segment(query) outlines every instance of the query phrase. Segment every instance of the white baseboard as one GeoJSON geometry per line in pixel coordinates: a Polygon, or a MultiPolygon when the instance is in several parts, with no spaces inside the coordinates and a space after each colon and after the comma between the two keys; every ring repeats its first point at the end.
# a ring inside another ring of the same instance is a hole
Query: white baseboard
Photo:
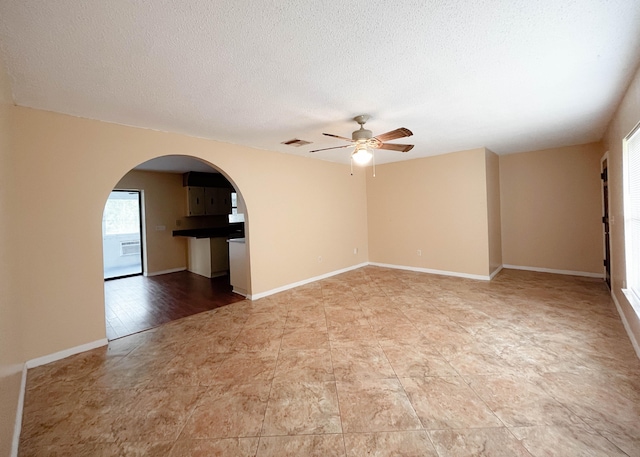
{"type": "Polygon", "coordinates": [[[36,367],[69,357],[69,356],[84,352],[93,349],[104,346],[108,344],[108,340],[105,338],[95,341],[67,349],[51,354],[29,360],[25,364],[26,368],[28,369],[36,367]]]}
{"type": "Polygon", "coordinates": [[[420,272],[432,274],[464,278],[469,279],[489,281],[492,277],[488,275],[482,275],[470,274],[458,272],[439,270],[417,267],[406,266],[373,262],[370,262],[369,265],[395,269],[420,272]]]}
{"type": "Polygon", "coordinates": [[[283,286],[259,293],[250,295],[247,295],[247,299],[256,300],[281,292],[297,287],[311,283],[337,275],[369,265],[370,264],[365,262],[360,264],[327,273],[283,286]]]}
{"type": "Polygon", "coordinates": [[[247,294],[246,298],[250,300],[256,300],[297,287],[369,265],[374,266],[433,274],[485,281],[490,281],[503,269],[514,269],[559,274],[590,277],[597,278],[603,278],[602,274],[597,273],[561,270],[532,267],[509,265],[505,264],[501,265],[488,275],[481,275],[416,267],[407,266],[374,262],[365,262],[360,264],[293,283],[256,294],[247,294]]]}
{"type": "Polygon", "coordinates": [[[504,267],[505,266],[501,265],[495,269],[490,275],[490,280],[492,280],[504,267]]]}
{"type": "Polygon", "coordinates": [[[23,416],[24,402],[26,387],[27,373],[28,369],[33,368],[59,360],[63,359],[70,356],[103,346],[108,345],[108,340],[105,338],[51,354],[26,361],[23,366],[21,383],[15,420],[11,451],[10,457],[17,457],[23,416]]]}
{"type": "Polygon", "coordinates": [[[13,435],[11,451],[10,457],[17,457],[23,416],[24,402],[26,387],[27,373],[28,369],[33,368],[53,362],[80,353],[109,344],[106,338],[78,346],[27,361],[23,366],[21,383],[20,388],[13,435]]]}
{"type": "Polygon", "coordinates": [[[246,290],[243,289],[241,290],[233,288],[232,291],[234,293],[245,297],[246,298],[251,300],[251,296],[247,294],[246,290]]]}
{"type": "Polygon", "coordinates": [[[612,290],[611,292],[611,296],[613,300],[621,319],[626,332],[631,342],[637,356],[640,360],[640,346],[633,333],[624,313],[618,300],[612,290]]]}
{"type": "Polygon", "coordinates": [[[22,374],[17,407],[14,426],[14,430],[12,442],[10,457],[18,457],[18,452],[21,430],[23,415],[24,405],[24,401],[26,390],[27,368],[26,363],[25,363],[22,370],[22,374]]]}
{"type": "Polygon", "coordinates": [[[174,273],[187,270],[187,268],[185,267],[179,267],[181,268],[177,268],[159,271],[153,272],[146,272],[145,271],[144,276],[148,277],[162,275],[172,273],[174,273]]]}
{"type": "Polygon", "coordinates": [[[579,271],[563,270],[544,268],[503,264],[503,268],[508,269],[524,270],[529,271],[548,273],[566,275],[587,277],[604,279],[604,275],[601,273],[585,272],[579,271]]]}

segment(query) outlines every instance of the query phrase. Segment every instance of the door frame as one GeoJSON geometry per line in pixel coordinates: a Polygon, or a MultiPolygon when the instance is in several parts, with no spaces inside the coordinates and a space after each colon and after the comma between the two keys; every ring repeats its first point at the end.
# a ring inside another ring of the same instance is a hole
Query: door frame
{"type": "Polygon", "coordinates": [[[108,278],[104,278],[104,272],[102,278],[106,281],[141,275],[146,276],[146,239],[144,214],[144,201],[143,199],[144,195],[142,189],[129,189],[113,188],[110,193],[115,192],[137,193],[138,195],[139,228],[140,242],[140,259],[141,271],[138,273],[108,278]]]}
{"type": "Polygon", "coordinates": [[[611,291],[611,224],[614,220],[610,215],[611,208],[610,203],[609,168],[609,150],[602,157],[600,161],[601,195],[602,213],[603,247],[603,271],[605,282],[611,291]]]}

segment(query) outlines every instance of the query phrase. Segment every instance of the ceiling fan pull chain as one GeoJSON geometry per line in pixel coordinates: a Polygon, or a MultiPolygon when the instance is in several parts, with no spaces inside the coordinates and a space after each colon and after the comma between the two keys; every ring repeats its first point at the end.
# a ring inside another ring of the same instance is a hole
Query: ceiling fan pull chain
{"type": "Polygon", "coordinates": [[[352,155],[350,160],[351,172],[351,176],[353,176],[353,159],[352,155]]]}

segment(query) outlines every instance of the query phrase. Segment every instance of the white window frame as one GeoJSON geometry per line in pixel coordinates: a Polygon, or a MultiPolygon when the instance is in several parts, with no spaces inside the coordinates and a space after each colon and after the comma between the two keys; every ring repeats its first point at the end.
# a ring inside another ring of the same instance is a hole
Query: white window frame
{"type": "Polygon", "coordinates": [[[626,278],[626,284],[623,291],[638,315],[640,315],[640,124],[639,122],[623,141],[623,173],[625,248],[626,278]]]}

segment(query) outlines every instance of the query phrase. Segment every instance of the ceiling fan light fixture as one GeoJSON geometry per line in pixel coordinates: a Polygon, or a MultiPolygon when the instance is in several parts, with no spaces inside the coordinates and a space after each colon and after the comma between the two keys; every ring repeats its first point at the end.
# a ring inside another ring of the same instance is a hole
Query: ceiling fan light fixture
{"type": "Polygon", "coordinates": [[[354,117],[354,119],[361,127],[352,133],[351,139],[342,136],[329,133],[323,133],[324,136],[340,139],[350,143],[345,145],[311,150],[310,153],[315,153],[328,150],[340,149],[354,147],[350,159],[351,173],[353,176],[353,171],[354,161],[357,165],[364,166],[373,160],[373,175],[375,178],[375,158],[374,151],[377,149],[382,149],[400,152],[404,153],[410,151],[415,145],[408,144],[386,143],[388,141],[411,136],[414,134],[408,129],[403,127],[375,136],[370,130],[363,128],[369,117],[365,114],[354,117]]]}
{"type": "Polygon", "coordinates": [[[352,159],[359,165],[365,165],[370,162],[373,156],[372,152],[368,149],[366,145],[358,144],[356,148],[352,154],[352,159]]]}

